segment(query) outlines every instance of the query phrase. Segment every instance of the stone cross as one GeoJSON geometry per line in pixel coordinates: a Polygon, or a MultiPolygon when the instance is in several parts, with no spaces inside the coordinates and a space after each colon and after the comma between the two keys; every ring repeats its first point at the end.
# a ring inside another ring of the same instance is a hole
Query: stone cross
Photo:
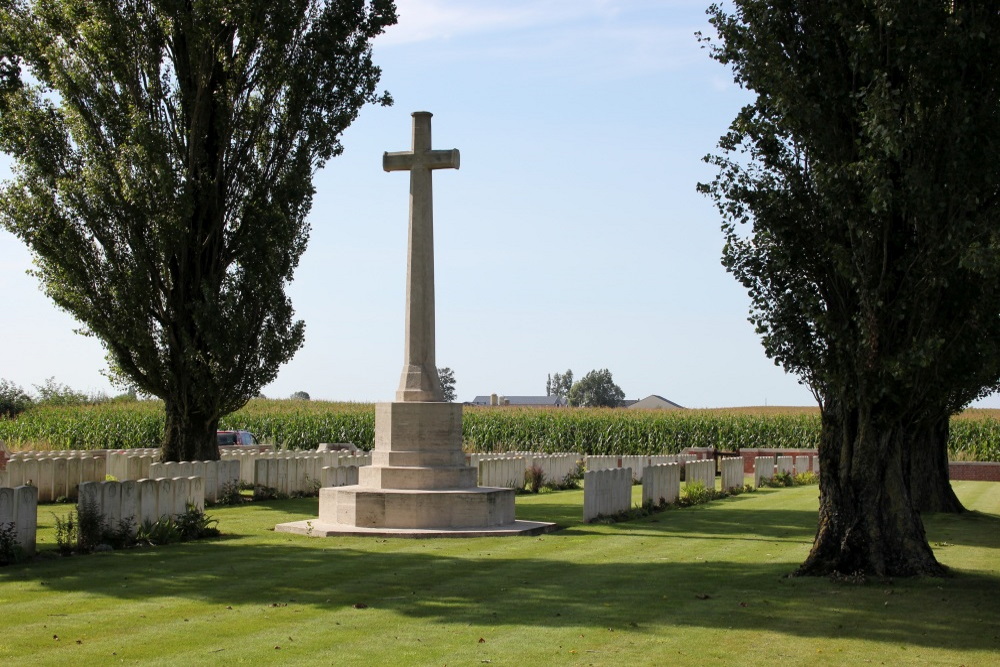
{"type": "Polygon", "coordinates": [[[396,393],[396,400],[402,402],[441,402],[443,397],[437,372],[435,356],[435,325],[432,191],[431,170],[446,168],[459,169],[459,150],[431,150],[431,112],[413,112],[412,150],[407,152],[383,153],[383,167],[385,171],[409,170],[410,174],[410,197],[405,330],[405,353],[400,386],[396,393]]]}

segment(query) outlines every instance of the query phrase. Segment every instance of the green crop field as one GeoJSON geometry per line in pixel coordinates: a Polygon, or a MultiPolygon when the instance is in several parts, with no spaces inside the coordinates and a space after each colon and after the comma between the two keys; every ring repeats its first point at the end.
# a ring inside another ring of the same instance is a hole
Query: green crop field
{"type": "MultiPolygon", "coordinates": [[[[464,444],[467,450],[484,451],[536,450],[544,452],[571,451],[583,454],[631,454],[674,453],[686,447],[714,447],[725,450],[750,447],[815,448],[818,443],[820,424],[816,408],[749,407],[703,410],[647,411],[620,409],[573,409],[465,407],[463,421],[464,444]]],[[[13,448],[58,449],[132,448],[158,445],[164,422],[162,403],[154,400],[71,407],[34,407],[13,420],[0,420],[0,440],[13,448]]],[[[374,444],[374,404],[258,399],[222,419],[222,428],[248,429],[264,441],[286,448],[311,449],[321,442],[352,442],[367,450],[374,444]]],[[[963,460],[1000,461],[1000,410],[970,410],[952,419],[950,449],[953,458],[963,460]]]]}

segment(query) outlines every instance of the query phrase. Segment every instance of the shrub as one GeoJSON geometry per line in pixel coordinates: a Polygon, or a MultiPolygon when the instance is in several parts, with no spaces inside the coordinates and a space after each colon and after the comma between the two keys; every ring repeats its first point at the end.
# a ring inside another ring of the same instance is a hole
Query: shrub
{"type": "Polygon", "coordinates": [[[12,564],[23,560],[25,555],[23,550],[17,539],[16,525],[12,522],[0,523],[0,566],[12,564]]]}
{"type": "Polygon", "coordinates": [[[133,517],[124,518],[113,525],[109,524],[93,503],[89,502],[70,512],[65,518],[55,516],[57,550],[64,555],[89,553],[100,550],[128,548],[144,544],[156,546],[220,535],[215,520],[193,505],[188,504],[186,512],[174,518],[165,516],[154,522],[148,520],[137,526],[133,517]]]}
{"type": "Polygon", "coordinates": [[[18,386],[6,380],[0,379],[0,417],[12,419],[16,417],[29,408],[33,403],[31,397],[27,394],[18,386]]]}
{"type": "Polygon", "coordinates": [[[243,484],[239,481],[230,481],[223,484],[221,488],[216,501],[215,505],[238,505],[244,503],[244,498],[241,492],[243,484]]]}
{"type": "Polygon", "coordinates": [[[253,500],[258,501],[275,500],[288,498],[285,494],[279,492],[275,488],[262,485],[255,485],[253,489],[253,500]]]}
{"type": "Polygon", "coordinates": [[[819,480],[818,476],[814,473],[809,471],[799,473],[794,476],[794,486],[800,486],[805,485],[818,484],[819,480]]]}
{"type": "Polygon", "coordinates": [[[182,534],[176,523],[168,517],[162,517],[154,522],[148,520],[143,522],[137,531],[136,537],[137,543],[155,546],[170,544],[182,541],[182,534]]]}
{"type": "Polygon", "coordinates": [[[699,481],[686,485],[682,491],[680,497],[677,502],[678,505],[684,507],[705,503],[718,498],[727,496],[713,488],[707,488],[704,483],[699,481]]]}
{"type": "Polygon", "coordinates": [[[544,488],[551,491],[564,490],[569,490],[578,488],[580,483],[584,478],[585,468],[583,460],[577,460],[575,469],[567,474],[561,481],[550,481],[545,483],[544,488]]]}
{"type": "Polygon", "coordinates": [[[526,469],[524,475],[524,485],[530,493],[538,493],[545,482],[545,475],[542,467],[538,465],[533,465],[526,469]]]}
{"type": "Polygon", "coordinates": [[[181,541],[188,541],[210,537],[219,536],[219,531],[215,526],[218,522],[193,505],[188,503],[185,513],[177,516],[174,520],[181,537],[181,541]]]}

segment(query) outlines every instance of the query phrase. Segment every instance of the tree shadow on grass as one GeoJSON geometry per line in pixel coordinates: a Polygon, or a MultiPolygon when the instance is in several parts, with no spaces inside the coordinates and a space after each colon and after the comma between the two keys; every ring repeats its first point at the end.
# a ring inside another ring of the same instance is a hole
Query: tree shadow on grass
{"type": "MultiPolygon", "coordinates": [[[[336,613],[363,614],[365,608],[388,610],[402,616],[432,623],[610,628],[646,633],[685,627],[767,630],[809,638],[847,638],[942,648],[998,650],[1000,646],[995,620],[1000,614],[1000,576],[962,570],[947,580],[921,579],[858,586],[835,583],[825,579],[786,579],[794,562],[748,562],[733,558],[695,562],[683,556],[687,539],[719,540],[720,554],[738,553],[744,540],[811,541],[816,512],[743,507],[734,503],[668,512],[637,521],[606,526],[583,526],[538,538],[505,538],[454,540],[319,539],[274,533],[256,543],[224,539],[40,562],[0,570],[0,583],[37,581],[48,592],[82,592],[118,600],[142,601],[163,597],[181,597],[221,607],[304,605],[336,613]],[[622,537],[654,537],[659,539],[631,542],[622,549],[622,537]],[[575,557],[563,557],[563,548],[574,550],[575,557]]],[[[946,516],[934,519],[934,532],[952,531],[957,544],[995,543],[998,520],[990,516],[967,519],[946,516]]],[[[314,502],[307,499],[258,509],[290,515],[313,510],[314,502]]],[[[54,595],[47,604],[53,613],[72,612],[72,603],[54,595]]],[[[579,511],[577,505],[547,505],[549,516],[579,511]]]]}
{"type": "MultiPolygon", "coordinates": [[[[406,617],[434,623],[568,627],[579,625],[644,632],[667,626],[767,630],[804,637],[849,638],[934,647],[994,650],[1000,647],[994,620],[1000,613],[1000,578],[965,572],[950,580],[919,580],[862,586],[837,584],[824,579],[785,579],[789,563],[701,562],[577,563],[554,559],[430,554],[431,542],[422,543],[428,551],[378,552],[368,540],[291,538],[293,545],[233,545],[222,542],[179,545],[160,549],[97,555],[73,560],[75,568],[37,568],[47,591],[83,592],[134,601],[179,596],[222,607],[245,605],[266,607],[307,605],[326,610],[356,613],[355,606],[392,611],[406,617]]],[[[477,553],[499,548],[496,540],[469,541],[477,553]]],[[[0,573],[0,580],[25,578],[23,573],[0,573]]],[[[57,598],[48,607],[57,612],[57,598]]]]}
{"type": "Polygon", "coordinates": [[[983,548],[1000,549],[1000,516],[974,511],[967,511],[960,514],[929,514],[922,517],[929,540],[933,543],[938,542],[983,548]]]}

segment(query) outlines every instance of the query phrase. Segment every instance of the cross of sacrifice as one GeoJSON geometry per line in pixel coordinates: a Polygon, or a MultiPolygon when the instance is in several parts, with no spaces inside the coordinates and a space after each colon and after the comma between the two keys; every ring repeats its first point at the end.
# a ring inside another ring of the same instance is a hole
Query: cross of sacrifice
{"type": "Polygon", "coordinates": [[[437,372],[435,356],[435,324],[432,187],[431,169],[459,168],[460,157],[457,149],[431,150],[431,112],[419,111],[412,114],[412,151],[384,153],[382,166],[385,171],[410,171],[409,238],[408,245],[404,360],[400,386],[396,393],[396,400],[402,402],[441,402],[443,397],[437,372]]]}

